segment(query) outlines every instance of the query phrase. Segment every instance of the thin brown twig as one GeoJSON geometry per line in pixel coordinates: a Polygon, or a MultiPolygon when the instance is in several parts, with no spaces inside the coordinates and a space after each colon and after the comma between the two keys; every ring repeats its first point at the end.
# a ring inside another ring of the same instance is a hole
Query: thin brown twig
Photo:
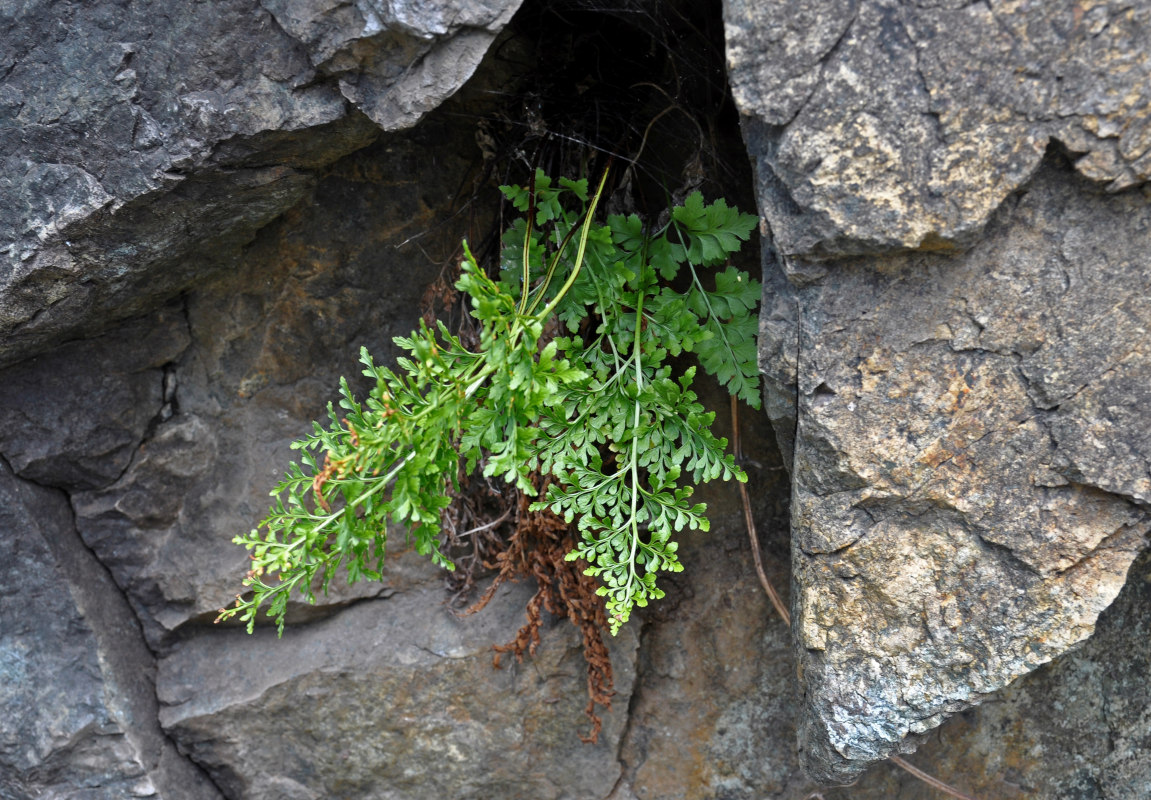
{"type": "MultiPolygon", "coordinates": [[[[790,627],[791,623],[791,616],[780,596],[766,574],[762,564],[759,543],[746,485],[742,482],[738,482],[755,568],[760,582],[780,618],[790,627]]],[[[923,782],[958,800],[977,800],[914,766],[900,757],[893,755],[887,759],[923,782]]],[[[740,464],[743,460],[739,432],[738,400],[733,394],[731,402],[732,436],[733,451],[736,463],[740,464]]],[[[823,797],[816,792],[807,797],[823,797]]]]}
{"type": "MultiPolygon", "coordinates": [[[[776,611],[789,628],[791,624],[791,616],[785,604],[766,574],[762,562],[758,538],[746,485],[744,482],[737,481],[741,497],[745,521],[749,536],[755,569],[761,584],[776,611]]],[[[743,461],[739,428],[738,399],[732,394],[731,401],[733,451],[737,465],[743,461]]]]}
{"type": "Polygon", "coordinates": [[[740,481],[739,488],[743,505],[745,518],[752,546],[753,560],[758,577],[774,608],[786,625],[791,626],[791,619],[790,614],[777,591],[766,575],[761,558],[758,540],[751,511],[746,485],[740,481]]]}
{"type": "Polygon", "coordinates": [[[888,757],[889,760],[915,777],[933,787],[959,800],[975,800],[977,799],[956,789],[914,766],[900,757],[893,755],[888,757]]]}
{"type": "Polygon", "coordinates": [[[457,539],[462,539],[479,532],[493,528],[508,519],[508,518],[515,509],[515,506],[509,506],[500,517],[485,524],[473,528],[462,533],[457,534],[457,539]]]}

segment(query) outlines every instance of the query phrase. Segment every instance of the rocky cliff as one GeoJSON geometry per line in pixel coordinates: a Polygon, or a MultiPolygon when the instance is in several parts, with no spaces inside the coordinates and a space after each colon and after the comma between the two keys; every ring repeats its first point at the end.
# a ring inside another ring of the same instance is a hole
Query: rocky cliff
{"type": "Polygon", "coordinates": [[[1151,163],[1151,7],[1101,3],[1056,8],[1024,3],[909,3],[843,2],[833,15],[823,3],[727,4],[733,91],[745,119],[770,246],[762,346],[772,416],[791,459],[795,641],[805,695],[800,737],[805,766],[821,780],[847,781],[868,765],[1091,635],[1098,615],[1118,594],[1148,531],[1146,436],[1149,212],[1145,187],[1151,163]]]}
{"type": "MultiPolygon", "coordinates": [[[[563,3],[264,0],[163,4],[148,0],[101,0],[85,4],[30,2],[0,11],[0,351],[0,798],[762,798],[801,798],[898,752],[980,798],[1151,796],[1150,620],[1145,409],[1149,211],[1151,5],[894,2],[563,3]],[[490,249],[501,222],[496,185],[530,164],[526,145],[548,135],[550,166],[579,163],[593,148],[643,150],[644,162],[612,202],[631,207],[696,188],[760,211],[765,295],[759,332],[767,414],[739,412],[755,517],[770,577],[791,592],[793,631],[776,619],[757,582],[737,491],[711,487],[712,533],[685,538],[669,592],[611,642],[616,693],[597,744],[582,744],[585,676],[578,632],[555,619],[533,656],[492,669],[492,646],[515,637],[531,587],[506,586],[481,614],[458,618],[442,576],[396,541],[384,582],[334,586],[318,605],[293,607],[285,635],[210,624],[237,590],[247,559],[230,539],[259,520],[297,439],[355,367],[361,345],[386,361],[457,259],[461,238],[490,249]]],[[[823,789],[824,798],[927,798],[935,790],[878,764],[849,789],[823,789]]]]}

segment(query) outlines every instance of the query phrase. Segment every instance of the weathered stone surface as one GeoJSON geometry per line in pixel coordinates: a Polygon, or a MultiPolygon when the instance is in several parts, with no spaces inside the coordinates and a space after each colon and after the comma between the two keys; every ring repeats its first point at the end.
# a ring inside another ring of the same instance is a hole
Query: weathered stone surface
{"type": "Polygon", "coordinates": [[[110,578],[77,536],[65,495],[18,479],[0,460],[0,530],[21,535],[0,537],[0,705],[0,797],[83,797],[95,800],[159,796],[181,800],[217,800],[220,796],[211,782],[166,739],[157,722],[157,703],[152,684],[155,667],[135,619],[110,578]]]}
{"type": "Polygon", "coordinates": [[[585,726],[584,665],[578,633],[568,625],[549,631],[532,659],[493,671],[491,644],[515,638],[531,590],[522,585],[499,593],[487,609],[472,617],[458,620],[445,609],[442,580],[430,569],[428,581],[383,600],[365,601],[331,619],[290,629],[281,641],[267,628],[250,637],[240,631],[212,633],[182,644],[160,662],[161,723],[185,751],[206,768],[229,797],[246,800],[293,798],[528,797],[549,800],[606,797],[620,775],[615,755],[625,722],[634,675],[635,631],[629,630],[613,641],[616,696],[597,745],[583,745],[576,736],[585,726]]]}
{"type": "MultiPolygon", "coordinates": [[[[1151,556],[1148,552],[1132,565],[1128,582],[1113,605],[1100,615],[1095,634],[1080,647],[1020,679],[979,706],[958,714],[926,740],[910,760],[981,800],[1019,800],[1023,798],[1070,798],[1086,800],[1140,800],[1151,793],[1151,686],[1146,679],[1151,663],[1151,632],[1147,612],[1151,598],[1151,556]]],[[[902,771],[886,765],[877,765],[850,788],[823,791],[827,800],[926,800],[941,796],[902,771]]]]}
{"type": "MultiPolygon", "coordinates": [[[[74,494],[79,531],[129,595],[153,647],[164,646],[170,634],[186,622],[212,616],[235,595],[247,559],[231,542],[232,537],[253,527],[267,511],[269,494],[293,456],[289,446],[323,410],[343,374],[359,386],[357,357],[361,344],[383,359],[393,351],[392,336],[408,334],[417,324],[421,295],[440,269],[419,248],[395,246],[435,224],[461,175],[466,173],[470,132],[450,133],[443,121],[431,120],[417,132],[402,135],[339,162],[318,184],[309,201],[267,229],[249,249],[234,272],[187,293],[185,321],[192,344],[169,372],[174,415],[158,423],[115,483],[74,494]],[[425,154],[450,142],[459,155],[441,154],[437,162],[425,154]]],[[[395,589],[368,582],[335,589],[332,604],[395,589]]],[[[442,230],[444,240],[458,242],[465,231],[462,219],[442,230]]],[[[402,573],[389,572],[390,580],[403,582],[402,573]]]]}
{"type": "Polygon", "coordinates": [[[758,192],[769,243],[760,331],[768,410],[793,471],[794,608],[806,707],[799,733],[805,765],[821,781],[845,781],[958,709],[978,700],[1090,635],[1097,615],[1116,595],[1147,531],[1146,361],[1148,314],[1140,291],[1151,279],[1144,264],[1151,224],[1146,193],[1135,189],[1149,173],[1151,5],[866,1],[827,5],[788,0],[765,5],[728,0],[724,9],[731,80],[758,175],[758,192]],[[1060,167],[1052,152],[1068,152],[1072,167],[1060,167]]]}
{"type": "Polygon", "coordinates": [[[1002,201],[1034,173],[1050,140],[1058,140],[1076,155],[1077,171],[1118,191],[1151,178],[1151,7],[1144,3],[1092,2],[1059,5],[1028,2],[900,2],[896,0],[839,0],[835,2],[726,0],[725,9],[731,82],[736,102],[755,129],[750,148],[776,182],[776,190],[761,199],[780,250],[787,255],[827,256],[912,248],[946,248],[970,245],[1002,201]]]}
{"type": "Polygon", "coordinates": [[[518,3],[434,4],[279,2],[248,0],[176,4],[160,13],[150,0],[65,5],[39,0],[0,9],[0,192],[7,200],[0,209],[0,363],[10,363],[66,336],[97,331],[113,320],[144,312],[207,273],[227,267],[233,251],[309,192],[313,179],[309,171],[369,143],[379,128],[347,105],[348,97],[387,130],[410,126],[463,84],[518,3]]]}
{"type": "Polygon", "coordinates": [[[1130,287],[1151,283],[1144,255],[1151,243],[1151,209],[1142,191],[1105,196],[1051,160],[1021,195],[998,212],[982,242],[962,256],[914,255],[837,262],[822,279],[798,289],[798,422],[793,467],[793,564],[797,593],[793,605],[806,701],[800,735],[806,765],[821,780],[848,780],[870,761],[882,758],[955,711],[1002,687],[1092,634],[1095,619],[1121,589],[1130,563],[1144,545],[1149,522],[1139,481],[1149,467],[1139,448],[1147,415],[1139,407],[1151,319],[1130,287]]]}
{"type": "Polygon", "coordinates": [[[762,293],[757,340],[759,366],[763,383],[764,412],[771,421],[784,464],[790,469],[794,456],[796,432],[796,404],[799,345],[799,330],[800,308],[796,290],[779,267],[779,258],[763,225],[763,266],[762,293]]]}
{"type": "Polygon", "coordinates": [[[150,425],[171,417],[175,385],[170,367],[190,341],[182,307],[171,306],[149,317],[133,320],[114,332],[94,339],[69,343],[41,356],[0,372],[0,449],[18,475],[41,484],[72,490],[100,488],[114,482],[125,470],[150,425]]]}
{"type": "Polygon", "coordinates": [[[273,15],[279,25],[306,49],[310,62],[319,74],[337,79],[340,92],[385,131],[410,127],[454,92],[472,75],[493,40],[519,6],[521,0],[478,0],[469,3],[456,0],[424,0],[392,2],[357,0],[351,3],[328,0],[261,0],[261,5],[273,15]]]}

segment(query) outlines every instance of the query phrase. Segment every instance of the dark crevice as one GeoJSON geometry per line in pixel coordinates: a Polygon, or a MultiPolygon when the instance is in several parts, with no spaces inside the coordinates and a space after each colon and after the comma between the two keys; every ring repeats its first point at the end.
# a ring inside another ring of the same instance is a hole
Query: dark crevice
{"type": "Polygon", "coordinates": [[[147,443],[154,438],[160,425],[166,422],[180,412],[176,395],[178,383],[177,372],[179,362],[191,348],[193,342],[186,291],[180,295],[180,316],[187,330],[189,344],[185,347],[168,362],[160,366],[161,396],[159,407],[148,423],[141,438],[135,445],[131,456],[116,476],[105,484],[96,489],[104,490],[119,483],[138,462],[141,450],[147,443]]]}
{"type": "MultiPolygon", "coordinates": [[[[17,476],[18,480],[55,494],[68,511],[70,524],[66,530],[55,531],[58,535],[45,537],[60,571],[66,579],[80,613],[86,620],[101,651],[102,679],[116,682],[117,691],[105,693],[127,699],[129,715],[122,732],[137,751],[149,778],[154,781],[164,800],[206,800],[214,792],[217,797],[225,795],[205,771],[180,751],[177,744],[160,725],[158,717],[159,703],[155,688],[156,654],[148,644],[127,594],[117,583],[108,569],[80,535],[76,522],[76,512],[69,493],[60,488],[17,476]],[[167,775],[170,769],[184,774],[167,775]],[[207,786],[196,786],[197,781],[207,786]]],[[[0,464],[15,476],[6,458],[0,453],[0,464]]]]}
{"type": "MultiPolygon", "coordinates": [[[[141,441],[136,449],[137,453],[144,444],[154,438],[159,427],[179,414],[179,405],[177,397],[178,379],[178,361],[183,352],[174,359],[164,364],[161,368],[161,396],[160,407],[148,423],[141,441]]],[[[129,463],[113,483],[121,479],[136,458],[135,453],[129,463]]]]}

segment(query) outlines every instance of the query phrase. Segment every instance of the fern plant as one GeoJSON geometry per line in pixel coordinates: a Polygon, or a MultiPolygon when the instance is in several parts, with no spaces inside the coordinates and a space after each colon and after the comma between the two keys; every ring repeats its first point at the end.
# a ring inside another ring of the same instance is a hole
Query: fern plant
{"type": "Polygon", "coordinates": [[[376,365],[365,350],[360,356],[374,389],[360,402],[342,379],[339,409],[329,404],[327,424],[314,423],[312,434],[292,446],[302,454],[273,493],[274,505],[260,528],[233,540],[251,551],[252,566],[234,605],[220,611],[217,621],[238,615],[252,632],[261,605],[282,632],[289,595],[294,589],[312,603],[342,565],[350,581],[381,576],[389,521],[405,528],[417,551],[449,570],[453,565],[441,549],[440,520],[461,475],[479,469],[533,495],[533,472],[553,477],[532,509],[548,509],[579,526],[580,543],[566,558],[583,559],[601,584],[613,635],[636,608],[663,596],[656,574],[680,571],[675,533],[709,529],[704,505],[691,500],[695,485],[715,478],[747,480],[711,427],[714,418],[692,390],[695,366],[677,372],[670,359],[688,351],[734,395],[759,408],[754,312],[759,296],[759,283],[727,264],[758,221],[719,200],[707,205],[698,192],[672,210],[667,225],[652,232],[635,214],[594,221],[607,174],[591,194],[586,180],[551,179],[537,171],[533,187],[500,187],[523,216],[505,234],[499,274],[494,280],[479,266],[465,243],[458,289],[467,295],[480,330],[479,347],[470,351],[441,322],[395,340],[406,353],[394,370],[376,365]]]}

